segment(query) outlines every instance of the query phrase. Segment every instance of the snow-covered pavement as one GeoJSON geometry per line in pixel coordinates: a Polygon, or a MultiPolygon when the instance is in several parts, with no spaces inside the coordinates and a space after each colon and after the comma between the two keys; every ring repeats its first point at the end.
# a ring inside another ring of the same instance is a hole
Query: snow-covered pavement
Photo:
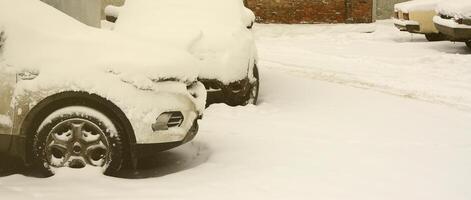
{"type": "Polygon", "coordinates": [[[315,26],[301,25],[259,25],[257,31],[258,40],[257,42],[262,60],[262,65],[301,73],[305,76],[312,77],[319,80],[324,80],[388,93],[431,102],[449,105],[461,109],[471,111],[471,51],[467,49],[464,43],[438,42],[427,42],[423,35],[412,35],[406,32],[401,32],[396,29],[390,20],[378,22],[374,25],[319,25],[315,26]],[[377,30],[370,34],[362,32],[377,30]]]}
{"type": "MultiPolygon", "coordinates": [[[[314,29],[322,29],[326,33],[313,36],[301,35],[302,29],[290,29],[298,34],[280,36],[280,30],[287,31],[284,26],[263,26],[257,30],[261,60],[260,64],[262,80],[260,105],[234,108],[223,105],[211,105],[201,123],[199,136],[191,143],[142,161],[138,172],[125,172],[122,178],[104,177],[88,169],[82,171],[66,170],[51,178],[43,179],[14,175],[0,177],[0,199],[28,200],[33,199],[140,199],[324,199],[367,200],[388,199],[395,200],[438,199],[466,200],[471,198],[469,187],[471,183],[471,113],[468,108],[471,81],[458,81],[469,80],[471,67],[461,66],[471,59],[462,44],[453,45],[447,42],[427,43],[417,36],[411,41],[410,36],[396,33],[381,22],[373,34],[354,33],[358,27],[352,33],[335,33],[334,28],[323,28],[319,25],[310,26],[314,29]],[[402,91],[434,97],[449,90],[453,91],[446,94],[445,102],[396,93],[402,91]],[[430,81],[432,89],[439,84],[435,81],[443,81],[443,86],[436,90],[425,90],[425,81],[430,81]],[[464,92],[464,104],[458,104],[453,93],[460,91],[464,92]],[[344,65],[349,63],[358,70],[350,70],[344,65]],[[409,48],[416,50],[408,53],[399,50],[409,48]],[[432,75],[434,81],[426,80],[426,74],[432,75]],[[387,87],[379,87],[383,83],[389,83],[387,87]],[[443,77],[448,73],[456,75],[443,77]],[[424,65],[416,60],[423,60],[424,65]],[[401,70],[406,75],[400,76],[401,70]]],[[[350,27],[340,27],[344,30],[350,27]]]]}

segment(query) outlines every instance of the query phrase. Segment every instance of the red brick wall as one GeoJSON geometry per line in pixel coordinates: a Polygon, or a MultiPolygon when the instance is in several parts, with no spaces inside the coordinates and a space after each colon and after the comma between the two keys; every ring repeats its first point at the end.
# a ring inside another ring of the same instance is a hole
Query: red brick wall
{"type": "Polygon", "coordinates": [[[246,0],[246,5],[255,12],[257,16],[257,21],[264,23],[368,23],[373,21],[372,14],[373,4],[373,0],[246,0]]]}

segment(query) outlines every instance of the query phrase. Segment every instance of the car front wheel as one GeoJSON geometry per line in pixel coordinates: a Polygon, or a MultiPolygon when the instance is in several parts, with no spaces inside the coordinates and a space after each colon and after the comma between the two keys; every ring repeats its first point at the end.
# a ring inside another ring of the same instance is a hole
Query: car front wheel
{"type": "Polygon", "coordinates": [[[57,169],[65,167],[72,168],[82,168],[89,166],[101,168],[105,174],[112,174],[120,169],[123,161],[123,145],[117,125],[114,121],[100,112],[87,107],[77,106],[70,106],[53,112],[43,120],[36,133],[33,144],[33,156],[37,167],[44,175],[49,176],[54,175],[57,169]]]}
{"type": "Polygon", "coordinates": [[[466,42],[467,47],[471,50],[471,40],[469,41],[466,42]]]}
{"type": "Polygon", "coordinates": [[[249,89],[248,99],[246,103],[246,105],[251,104],[256,105],[258,101],[259,91],[260,80],[259,76],[259,72],[257,66],[254,66],[253,71],[253,75],[254,79],[251,83],[250,90],[249,89]]]}

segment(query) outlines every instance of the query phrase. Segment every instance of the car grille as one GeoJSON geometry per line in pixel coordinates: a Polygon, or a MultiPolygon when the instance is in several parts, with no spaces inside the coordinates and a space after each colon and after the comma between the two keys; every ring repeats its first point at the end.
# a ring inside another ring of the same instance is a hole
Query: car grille
{"type": "Polygon", "coordinates": [[[182,123],[184,119],[183,114],[180,112],[172,112],[168,122],[167,125],[169,128],[176,127],[180,126],[182,123]]]}

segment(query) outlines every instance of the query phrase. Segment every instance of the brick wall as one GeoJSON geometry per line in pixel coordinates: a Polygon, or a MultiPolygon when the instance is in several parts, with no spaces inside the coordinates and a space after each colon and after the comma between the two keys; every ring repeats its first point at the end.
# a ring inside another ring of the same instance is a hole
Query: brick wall
{"type": "Polygon", "coordinates": [[[265,23],[345,23],[369,23],[373,21],[373,0],[245,0],[246,4],[250,8],[256,13],[258,22],[265,23]]]}

